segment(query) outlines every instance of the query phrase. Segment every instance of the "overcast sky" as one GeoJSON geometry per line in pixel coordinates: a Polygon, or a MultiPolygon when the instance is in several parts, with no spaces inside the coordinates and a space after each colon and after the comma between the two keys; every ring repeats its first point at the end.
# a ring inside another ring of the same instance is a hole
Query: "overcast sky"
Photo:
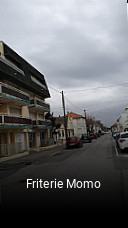
{"type": "Polygon", "coordinates": [[[127,0],[24,0],[20,1],[16,0],[0,0],[0,40],[2,40],[36,68],[44,75],[50,91],[51,97],[47,101],[51,106],[51,111],[56,115],[63,114],[61,99],[61,93],[57,92],[63,90],[66,98],[66,111],[72,111],[84,115],[84,109],[87,109],[87,114],[99,119],[106,125],[110,126],[116,121],[120,114],[128,104],[128,84],[121,83],[128,83],[128,61],[127,28],[128,24],[127,19],[127,0]]]}

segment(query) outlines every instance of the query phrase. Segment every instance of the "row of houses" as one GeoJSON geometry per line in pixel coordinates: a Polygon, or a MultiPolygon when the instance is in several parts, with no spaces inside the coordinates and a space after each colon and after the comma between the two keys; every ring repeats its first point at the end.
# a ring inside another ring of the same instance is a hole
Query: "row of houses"
{"type": "Polygon", "coordinates": [[[128,108],[125,108],[124,112],[120,114],[120,115],[116,121],[112,126],[112,131],[120,131],[121,132],[128,131],[128,108]]]}
{"type": "MultiPolygon", "coordinates": [[[[43,74],[42,74],[35,68],[8,46],[4,42],[0,41],[0,156],[9,156],[24,151],[51,145],[65,140],[64,117],[58,117],[54,118],[56,127],[58,125],[59,127],[55,130],[52,122],[53,118],[51,118],[50,109],[50,105],[46,103],[46,99],[50,97],[50,93],[43,74]]],[[[67,133],[69,137],[74,135],[79,136],[82,134],[89,132],[98,132],[101,128],[101,123],[90,118],[86,120],[83,116],[71,112],[66,114],[67,122],[67,133]]]]}
{"type": "MultiPolygon", "coordinates": [[[[70,137],[74,136],[81,137],[82,134],[93,133],[99,133],[102,129],[103,131],[103,124],[99,121],[97,121],[91,118],[85,118],[84,116],[71,112],[66,114],[67,130],[67,136],[70,137]]],[[[62,143],[65,143],[65,126],[64,117],[62,116],[58,116],[60,117],[56,117],[55,120],[56,126],[60,126],[55,130],[54,138],[54,141],[62,143]]]]}

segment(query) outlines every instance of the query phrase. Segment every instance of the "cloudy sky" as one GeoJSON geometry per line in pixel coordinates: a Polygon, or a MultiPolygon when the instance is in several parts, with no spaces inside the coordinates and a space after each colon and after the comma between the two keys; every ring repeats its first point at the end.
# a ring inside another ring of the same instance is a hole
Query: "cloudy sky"
{"type": "Polygon", "coordinates": [[[72,111],[84,115],[84,109],[87,110],[87,114],[101,120],[104,124],[108,126],[112,125],[128,105],[128,61],[127,28],[128,24],[127,17],[127,0],[24,0],[20,1],[14,0],[0,0],[0,40],[4,41],[8,45],[35,67],[44,75],[50,91],[51,97],[47,101],[51,106],[51,111],[56,115],[63,114],[61,98],[61,91],[64,91],[66,106],[66,111],[72,111]]]}

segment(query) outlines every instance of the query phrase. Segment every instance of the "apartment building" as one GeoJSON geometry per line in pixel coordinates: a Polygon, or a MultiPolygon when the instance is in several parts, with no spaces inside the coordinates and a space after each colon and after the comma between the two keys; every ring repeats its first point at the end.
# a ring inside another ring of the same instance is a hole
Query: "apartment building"
{"type": "Polygon", "coordinates": [[[50,143],[50,134],[51,124],[50,120],[46,119],[45,116],[50,110],[49,104],[45,102],[46,98],[50,97],[49,91],[43,74],[42,74],[2,41],[0,41],[0,156],[8,156],[22,151],[47,145],[50,143]]]}

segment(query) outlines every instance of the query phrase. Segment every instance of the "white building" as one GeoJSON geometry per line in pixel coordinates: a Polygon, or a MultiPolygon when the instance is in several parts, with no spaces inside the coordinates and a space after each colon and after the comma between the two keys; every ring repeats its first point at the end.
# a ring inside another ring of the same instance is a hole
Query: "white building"
{"type": "MultiPolygon", "coordinates": [[[[60,124],[60,127],[56,129],[54,136],[54,141],[61,144],[65,143],[65,139],[66,137],[64,123],[64,119],[63,115],[62,117],[58,116],[60,117],[56,117],[55,124],[57,124],[55,125],[60,124]]],[[[66,117],[67,125],[67,136],[70,137],[74,136],[74,131],[72,118],[66,117]]]]}
{"type": "Polygon", "coordinates": [[[86,122],[84,117],[81,115],[71,112],[69,113],[65,116],[69,117],[70,122],[71,121],[74,131],[74,136],[77,136],[78,137],[82,135],[82,134],[86,134],[87,132],[86,122]]]}
{"type": "Polygon", "coordinates": [[[127,131],[128,129],[128,108],[125,108],[125,112],[121,114],[116,123],[117,125],[117,129],[120,131],[127,131]]]}

